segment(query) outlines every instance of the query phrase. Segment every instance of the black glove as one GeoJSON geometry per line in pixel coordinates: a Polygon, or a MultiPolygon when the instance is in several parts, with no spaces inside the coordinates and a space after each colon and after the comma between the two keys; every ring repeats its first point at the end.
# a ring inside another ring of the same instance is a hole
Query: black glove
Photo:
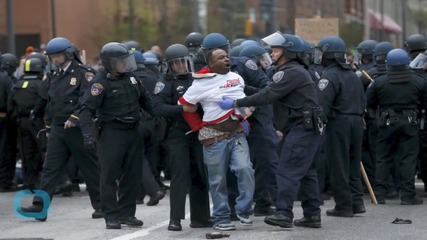
{"type": "Polygon", "coordinates": [[[92,151],[94,151],[96,148],[96,142],[93,136],[94,135],[89,134],[85,134],[83,135],[84,145],[85,149],[92,151]]]}

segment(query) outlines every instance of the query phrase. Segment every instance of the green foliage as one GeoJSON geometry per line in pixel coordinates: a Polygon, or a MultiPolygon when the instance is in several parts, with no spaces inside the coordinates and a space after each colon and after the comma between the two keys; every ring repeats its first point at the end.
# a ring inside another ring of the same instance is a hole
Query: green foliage
{"type": "Polygon", "coordinates": [[[418,10],[411,10],[411,15],[410,15],[420,31],[420,32],[424,33],[426,31],[427,27],[427,13],[426,9],[420,9],[418,10]]]}

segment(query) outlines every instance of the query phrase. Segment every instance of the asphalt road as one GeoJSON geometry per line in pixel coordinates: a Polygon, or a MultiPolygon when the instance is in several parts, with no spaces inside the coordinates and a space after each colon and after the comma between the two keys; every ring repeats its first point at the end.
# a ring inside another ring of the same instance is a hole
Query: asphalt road
{"type": "MultiPolygon", "coordinates": [[[[13,201],[15,193],[0,193],[0,239],[68,239],[72,240],[81,239],[113,239],[117,240],[136,239],[205,239],[206,232],[213,232],[213,229],[190,229],[189,224],[189,215],[182,221],[183,231],[179,232],[171,232],[167,230],[167,226],[169,218],[169,200],[168,195],[156,206],[149,207],[145,205],[138,205],[136,217],[144,221],[144,226],[140,228],[132,228],[124,227],[120,230],[106,230],[104,219],[90,219],[92,211],[87,193],[84,191],[75,193],[72,197],[55,197],[46,222],[39,222],[32,219],[23,219],[16,216],[13,209],[13,201]]],[[[322,208],[322,229],[312,229],[295,227],[291,229],[285,229],[264,224],[263,217],[254,217],[254,223],[252,227],[245,227],[236,222],[237,231],[230,231],[230,239],[288,239],[309,240],[313,239],[344,240],[350,239],[395,240],[422,240],[427,239],[427,198],[424,205],[412,206],[402,206],[399,199],[387,200],[387,204],[374,206],[371,202],[369,196],[365,196],[366,213],[352,218],[343,218],[329,217],[325,215],[325,210],[334,207],[333,200],[327,200],[322,208]],[[412,224],[391,224],[395,217],[412,220],[412,224]]],[[[294,207],[295,218],[302,217],[302,210],[298,201],[294,207]]],[[[29,197],[22,201],[22,205],[27,205],[32,201],[29,197]]],[[[423,187],[422,183],[417,183],[417,190],[421,191],[423,187]]]]}

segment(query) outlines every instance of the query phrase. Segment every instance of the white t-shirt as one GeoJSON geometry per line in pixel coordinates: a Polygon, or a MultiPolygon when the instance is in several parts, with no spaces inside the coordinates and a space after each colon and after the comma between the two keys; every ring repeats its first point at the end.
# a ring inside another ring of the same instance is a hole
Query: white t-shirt
{"type": "MultiPolygon", "coordinates": [[[[234,99],[237,99],[245,97],[244,90],[244,81],[241,76],[233,72],[229,72],[223,75],[219,74],[211,78],[207,78],[195,79],[192,84],[187,90],[183,96],[183,99],[190,104],[195,104],[199,103],[202,105],[204,113],[202,121],[212,123],[221,122],[224,116],[229,115],[234,110],[224,110],[220,108],[219,103],[224,96],[234,99]]],[[[242,115],[241,109],[235,107],[234,112],[235,115],[242,115]]]]}

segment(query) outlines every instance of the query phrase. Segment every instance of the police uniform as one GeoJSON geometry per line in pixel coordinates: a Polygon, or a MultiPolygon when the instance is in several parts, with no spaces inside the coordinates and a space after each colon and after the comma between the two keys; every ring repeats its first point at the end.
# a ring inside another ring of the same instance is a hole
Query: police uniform
{"type": "Polygon", "coordinates": [[[318,156],[321,137],[316,131],[316,127],[312,125],[304,127],[304,111],[307,110],[311,112],[307,119],[311,119],[314,112],[321,113],[318,103],[317,95],[314,82],[311,79],[306,69],[296,61],[290,61],[276,69],[276,73],[272,77],[272,82],[258,93],[235,101],[237,106],[251,106],[262,105],[273,102],[274,122],[277,129],[284,133],[285,139],[281,151],[276,175],[278,191],[276,206],[276,214],[273,216],[267,216],[265,222],[270,224],[270,218],[282,223],[284,227],[288,227],[292,226],[293,212],[292,213],[293,205],[300,187],[301,198],[304,217],[320,216],[316,167],[315,160],[318,156]]]}
{"type": "MultiPolygon", "coordinates": [[[[141,178],[141,170],[142,143],[138,128],[140,117],[140,107],[151,113],[151,100],[149,95],[139,80],[132,73],[126,73],[114,76],[103,69],[97,73],[83,97],[80,111],[82,132],[84,136],[94,136],[92,118],[95,113],[99,123],[99,134],[98,138],[97,151],[100,163],[101,183],[100,187],[101,195],[101,202],[102,210],[108,226],[109,221],[116,223],[123,220],[127,225],[135,225],[131,222],[135,219],[136,203],[136,198],[139,187],[137,183],[141,178]]],[[[143,222],[134,224],[137,226],[141,226],[143,222]]]]}
{"type": "Polygon", "coordinates": [[[413,73],[408,69],[403,69],[399,70],[389,70],[387,74],[376,79],[370,86],[367,91],[368,107],[379,111],[378,126],[378,134],[376,148],[377,163],[376,176],[377,183],[376,192],[377,198],[379,203],[385,203],[385,197],[387,182],[391,169],[394,165],[394,161],[398,161],[399,167],[401,204],[419,204],[423,201],[415,198],[415,185],[414,183],[419,141],[417,134],[419,129],[418,117],[419,109],[425,109],[427,105],[427,83],[425,78],[413,73]]]}
{"type": "Polygon", "coordinates": [[[362,84],[355,73],[350,69],[343,69],[339,64],[335,62],[326,67],[318,84],[320,103],[328,120],[326,131],[326,158],[329,163],[331,183],[334,192],[335,208],[330,211],[331,215],[335,213],[338,215],[353,216],[353,213],[361,213],[365,211],[362,198],[363,194],[360,176],[360,164],[361,158],[363,133],[364,129],[363,114],[366,107],[366,99],[362,84]]]}
{"type": "Polygon", "coordinates": [[[38,133],[43,127],[42,121],[47,100],[42,95],[43,82],[40,76],[36,74],[32,74],[26,73],[13,87],[8,102],[8,108],[12,111],[18,126],[18,143],[22,160],[23,180],[25,186],[31,189],[35,188],[38,180],[38,176],[42,168],[43,162],[42,145],[37,137],[38,133]]]}
{"type": "MultiPolygon", "coordinates": [[[[70,60],[70,64],[66,70],[58,69],[46,80],[46,89],[48,96],[48,104],[45,118],[46,128],[50,129],[47,147],[46,159],[43,167],[40,188],[48,193],[52,199],[55,190],[61,177],[63,170],[72,155],[81,171],[87,186],[92,206],[96,211],[100,211],[99,179],[99,175],[96,155],[94,151],[89,151],[84,148],[82,132],[79,126],[79,98],[82,97],[94,74],[94,70],[77,62],[76,60],[70,60]],[[64,123],[68,120],[76,124],[75,126],[64,130],[64,123]]],[[[36,196],[33,201],[33,205],[38,206],[44,205],[42,199],[36,196]]]]}
{"type": "MultiPolygon", "coordinates": [[[[255,175],[255,189],[254,200],[255,204],[254,215],[265,215],[269,214],[271,205],[275,206],[275,202],[277,197],[277,187],[275,175],[277,170],[278,160],[278,156],[276,148],[280,141],[277,135],[272,121],[273,117],[273,112],[271,104],[257,106],[252,116],[248,120],[252,129],[247,137],[250,150],[251,159],[254,165],[255,175]]],[[[231,71],[236,72],[245,80],[245,87],[250,86],[259,89],[263,88],[268,85],[269,78],[254,61],[246,57],[230,57],[231,71]]],[[[229,206],[234,207],[235,198],[238,193],[236,188],[233,188],[232,195],[229,199],[229,206]]],[[[235,175],[229,172],[227,179],[235,179],[235,175]]],[[[250,95],[246,89],[245,94],[250,95]]],[[[235,184],[230,186],[237,186],[235,184]]]]}
{"type": "Polygon", "coordinates": [[[8,129],[12,127],[8,125],[9,121],[7,118],[7,99],[13,84],[13,81],[8,77],[6,72],[3,72],[0,68],[0,191],[8,191],[12,190],[12,182],[14,175],[14,170],[15,168],[13,164],[12,165],[8,156],[6,147],[8,138],[8,129]]]}
{"type": "Polygon", "coordinates": [[[153,98],[153,108],[156,109],[155,115],[167,118],[169,122],[169,127],[164,142],[167,148],[171,173],[170,196],[170,222],[178,224],[180,220],[185,218],[185,204],[187,192],[189,193],[190,205],[190,219],[192,225],[213,226],[209,223],[210,215],[208,189],[209,191],[206,174],[206,168],[203,162],[203,155],[202,146],[198,138],[197,132],[193,132],[189,133],[191,129],[182,116],[183,111],[183,107],[177,104],[178,100],[192,84],[193,77],[189,74],[176,77],[168,73],[163,76],[163,79],[156,84],[155,94],[153,98]]]}

